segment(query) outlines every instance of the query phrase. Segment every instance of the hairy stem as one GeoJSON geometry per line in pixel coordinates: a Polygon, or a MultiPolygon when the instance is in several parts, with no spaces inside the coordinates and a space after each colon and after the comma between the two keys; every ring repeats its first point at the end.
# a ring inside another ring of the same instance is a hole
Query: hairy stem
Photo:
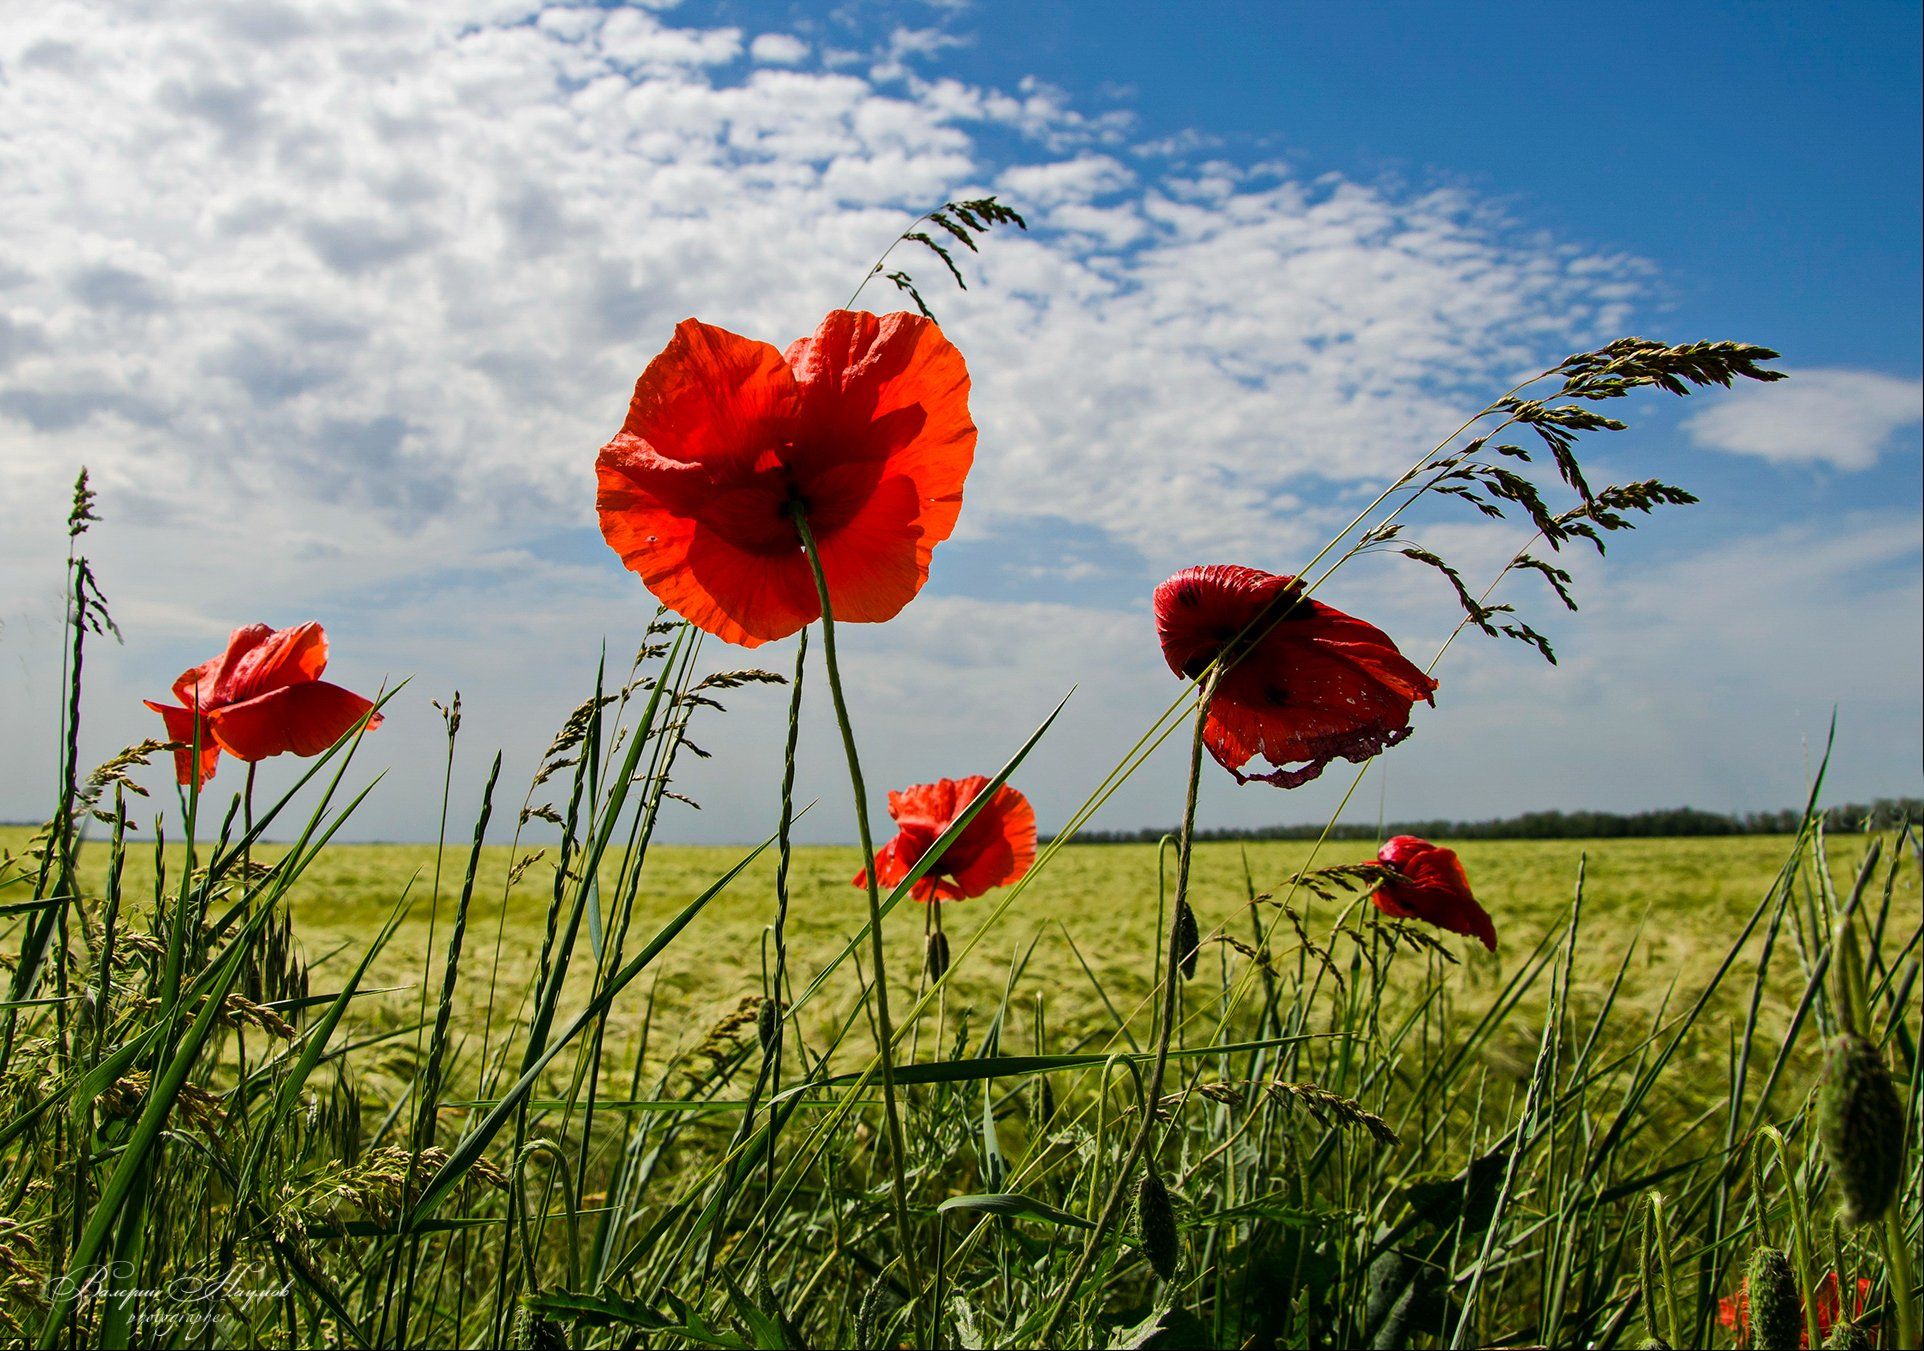
{"type": "Polygon", "coordinates": [[[1142,1122],[1086,1244],[1035,1344],[1048,1347],[1076,1290],[1087,1275],[1116,1220],[1143,1158],[1151,1153],[1159,1125],[1157,1111],[1175,1027],[1179,1017],[1182,979],[1180,972],[1181,914],[1186,903],[1205,729],[1218,678],[1213,673],[1206,677],[1199,697],[1190,752],[1188,783],[1178,849],[1178,864],[1174,906],[1169,911],[1168,949],[1158,955],[1159,975],[1163,988],[1155,1058],[1142,1104],[1142,1122]]]}
{"type": "Polygon", "coordinates": [[[918,1294],[922,1286],[909,1218],[906,1177],[906,1151],[893,1067],[893,1028],[889,1011],[879,888],[864,782],[839,672],[831,601],[819,551],[800,502],[794,504],[790,512],[807,557],[820,601],[824,659],[832,700],[846,755],[866,881],[880,1068],[890,1148],[891,1183],[897,1233],[912,1287],[918,1294]]]}

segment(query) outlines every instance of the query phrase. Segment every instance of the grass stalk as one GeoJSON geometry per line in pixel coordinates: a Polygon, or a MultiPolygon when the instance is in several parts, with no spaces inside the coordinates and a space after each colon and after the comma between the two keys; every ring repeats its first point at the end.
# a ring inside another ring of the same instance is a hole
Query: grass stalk
{"type": "Polygon", "coordinates": [[[824,662],[837,721],[845,752],[864,867],[869,926],[880,1069],[890,1150],[890,1180],[898,1239],[912,1288],[919,1294],[923,1284],[909,1214],[906,1174],[907,1155],[893,1065],[893,1026],[890,1018],[879,887],[864,782],[838,666],[832,603],[818,547],[799,501],[790,510],[813,576],[821,608],[824,662]]]}

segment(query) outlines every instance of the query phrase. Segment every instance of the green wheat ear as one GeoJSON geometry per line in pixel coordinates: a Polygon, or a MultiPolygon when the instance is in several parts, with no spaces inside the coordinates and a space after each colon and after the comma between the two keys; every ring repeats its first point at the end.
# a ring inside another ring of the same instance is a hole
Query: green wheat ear
{"type": "Polygon", "coordinates": [[[1152,1165],[1145,1172],[1138,1186],[1137,1201],[1137,1218],[1142,1252],[1159,1277],[1166,1282],[1173,1279],[1179,1263],[1179,1241],[1173,1207],[1165,1184],[1152,1165]]]}
{"type": "Polygon", "coordinates": [[[1904,1161],[1904,1115],[1887,1068],[1875,1047],[1858,1034],[1846,1032],[1832,1041],[1818,1105],[1818,1131],[1832,1171],[1843,1193],[1843,1216],[1853,1225],[1867,1225],[1879,1219],[1891,1205],[1900,1184],[1904,1161]]]}
{"type": "Polygon", "coordinates": [[[1803,1331],[1800,1298],[1791,1264],[1784,1251],[1769,1247],[1760,1247],[1753,1252],[1747,1268],[1746,1283],[1750,1320],[1752,1345],[1762,1351],[1797,1351],[1803,1331]]]}

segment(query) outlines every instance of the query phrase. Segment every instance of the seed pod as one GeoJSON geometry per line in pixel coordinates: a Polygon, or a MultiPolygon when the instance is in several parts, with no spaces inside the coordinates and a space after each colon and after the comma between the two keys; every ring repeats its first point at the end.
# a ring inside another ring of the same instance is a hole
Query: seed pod
{"type": "Polygon", "coordinates": [[[1179,1242],[1173,1208],[1165,1185],[1152,1166],[1144,1174],[1138,1187],[1137,1218],[1142,1252],[1159,1277],[1166,1281],[1174,1279],[1179,1259],[1179,1242]]]}
{"type": "Polygon", "coordinates": [[[1833,1325],[1823,1344],[1827,1351],[1872,1351],[1871,1337],[1865,1328],[1855,1320],[1839,1318],[1833,1325]]]}
{"type": "Polygon", "coordinates": [[[1818,1106],[1818,1129],[1833,1175],[1842,1190],[1844,1219],[1853,1224],[1866,1225],[1878,1220],[1890,1206],[1900,1184],[1904,1166],[1904,1113],[1886,1067],[1876,1048],[1856,1033],[1843,1033],[1831,1045],[1818,1106]]]}
{"type": "Polygon", "coordinates": [[[768,1053],[774,1045],[779,1027],[781,1012],[779,1001],[773,998],[764,998],[758,1013],[758,1036],[760,1045],[764,1053],[768,1053]]]}
{"type": "Polygon", "coordinates": [[[944,932],[937,930],[929,933],[927,940],[927,966],[929,977],[932,982],[941,980],[949,965],[949,944],[944,932]]]}
{"type": "Polygon", "coordinates": [[[1794,1274],[1788,1259],[1782,1250],[1761,1246],[1752,1253],[1747,1269],[1745,1285],[1750,1317],[1751,1345],[1761,1351],[1797,1351],[1804,1331],[1800,1299],[1794,1274]]]}
{"type": "Polygon", "coordinates": [[[1186,901],[1179,902],[1173,929],[1173,937],[1180,970],[1185,980],[1193,979],[1196,970],[1198,950],[1200,941],[1198,925],[1193,911],[1186,901]]]}

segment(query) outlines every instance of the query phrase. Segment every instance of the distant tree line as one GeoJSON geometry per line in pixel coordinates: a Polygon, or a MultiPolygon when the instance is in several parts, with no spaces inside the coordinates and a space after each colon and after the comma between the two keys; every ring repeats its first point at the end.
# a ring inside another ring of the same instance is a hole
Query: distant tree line
{"type": "MultiPolygon", "coordinates": [[[[1792,810],[1723,814],[1683,806],[1624,814],[1599,811],[1537,811],[1500,819],[1468,822],[1441,819],[1395,822],[1379,827],[1341,822],[1327,832],[1330,839],[1376,841],[1379,837],[1406,834],[1435,839],[1539,839],[1671,837],[1790,834],[1799,828],[1803,813],[1792,810]]],[[[1897,828],[1905,822],[1924,822],[1924,798],[1880,798],[1869,804],[1851,803],[1824,809],[1826,827],[1830,832],[1856,833],[1897,828]]],[[[1325,834],[1322,825],[1277,825],[1198,830],[1197,839],[1219,841],[1313,840],[1325,834]]],[[[1083,830],[1076,840],[1088,843],[1153,843],[1175,829],[1146,828],[1135,830],[1083,830]]]]}

